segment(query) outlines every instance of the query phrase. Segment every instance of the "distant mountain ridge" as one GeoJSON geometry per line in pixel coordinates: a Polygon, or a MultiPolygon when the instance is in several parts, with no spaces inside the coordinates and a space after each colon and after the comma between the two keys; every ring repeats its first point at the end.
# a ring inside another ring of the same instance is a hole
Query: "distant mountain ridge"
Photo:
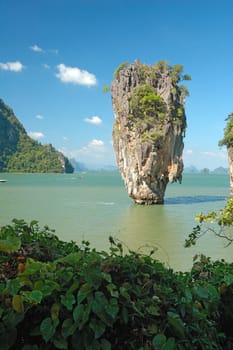
{"type": "Polygon", "coordinates": [[[7,172],[48,173],[73,173],[74,168],[68,159],[60,152],[55,149],[51,144],[43,145],[37,141],[34,140],[28,136],[23,126],[16,117],[12,109],[4,103],[5,102],[0,98],[0,172],[7,172]]]}
{"type": "Polygon", "coordinates": [[[229,169],[227,168],[221,167],[221,166],[216,168],[213,170],[207,169],[209,168],[198,169],[194,166],[192,165],[188,167],[185,167],[183,172],[185,173],[194,174],[229,174],[229,169]]]}

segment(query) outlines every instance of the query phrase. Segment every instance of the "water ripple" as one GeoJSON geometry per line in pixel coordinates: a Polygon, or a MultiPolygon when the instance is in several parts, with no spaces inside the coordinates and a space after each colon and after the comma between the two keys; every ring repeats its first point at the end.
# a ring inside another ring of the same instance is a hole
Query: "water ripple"
{"type": "Polygon", "coordinates": [[[186,196],[176,197],[166,198],[164,202],[164,203],[169,205],[172,204],[188,204],[203,203],[208,202],[223,201],[227,199],[225,196],[218,196],[204,195],[198,196],[186,196]]]}

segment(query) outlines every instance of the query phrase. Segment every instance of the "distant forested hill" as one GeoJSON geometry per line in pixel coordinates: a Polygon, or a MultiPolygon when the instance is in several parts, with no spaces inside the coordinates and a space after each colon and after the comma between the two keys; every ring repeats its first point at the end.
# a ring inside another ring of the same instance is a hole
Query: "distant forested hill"
{"type": "Polygon", "coordinates": [[[51,144],[47,145],[43,145],[28,136],[23,126],[15,116],[13,110],[0,99],[0,172],[7,172],[48,173],[71,173],[75,170],[69,160],[60,152],[55,149],[51,144]]]}

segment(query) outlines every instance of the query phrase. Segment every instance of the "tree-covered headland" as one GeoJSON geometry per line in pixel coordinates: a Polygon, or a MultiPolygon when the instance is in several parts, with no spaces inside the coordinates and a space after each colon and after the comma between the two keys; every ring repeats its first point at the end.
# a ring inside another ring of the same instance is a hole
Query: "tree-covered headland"
{"type": "Polygon", "coordinates": [[[13,110],[0,99],[0,172],[14,172],[37,173],[71,173],[75,170],[69,160],[60,152],[55,149],[51,144],[43,145],[28,136],[23,126],[15,116],[13,110]]]}

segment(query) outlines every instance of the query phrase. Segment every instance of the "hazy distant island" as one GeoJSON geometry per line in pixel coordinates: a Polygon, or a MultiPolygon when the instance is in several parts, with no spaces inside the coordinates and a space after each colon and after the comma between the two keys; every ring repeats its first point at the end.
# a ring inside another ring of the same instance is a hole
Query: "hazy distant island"
{"type": "Polygon", "coordinates": [[[191,166],[185,167],[183,171],[183,173],[190,174],[220,174],[218,175],[225,174],[229,174],[229,169],[221,166],[216,168],[212,170],[211,170],[208,168],[199,169],[192,165],[191,166]]]}
{"type": "MultiPolygon", "coordinates": [[[[72,164],[75,172],[98,171],[118,171],[117,166],[113,164],[92,164],[80,162],[74,159],[69,159],[72,164]]],[[[212,170],[208,168],[204,168],[200,169],[198,168],[194,165],[191,165],[183,168],[183,174],[204,174],[229,175],[229,168],[227,168],[220,166],[212,170]]]]}
{"type": "Polygon", "coordinates": [[[55,149],[51,144],[43,145],[29,137],[23,126],[16,117],[12,109],[4,103],[2,99],[0,99],[0,172],[11,172],[34,173],[73,173],[74,168],[70,161],[60,152],[55,149]]]}

